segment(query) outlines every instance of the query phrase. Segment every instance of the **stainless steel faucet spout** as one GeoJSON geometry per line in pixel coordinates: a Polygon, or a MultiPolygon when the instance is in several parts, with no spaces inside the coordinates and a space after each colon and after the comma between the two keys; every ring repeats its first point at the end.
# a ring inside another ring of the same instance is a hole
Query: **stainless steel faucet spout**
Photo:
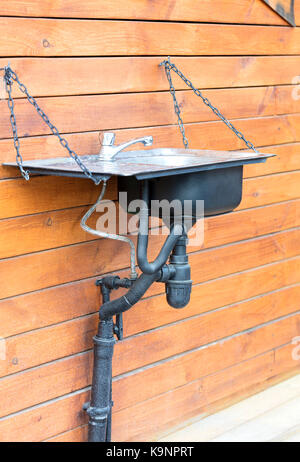
{"type": "Polygon", "coordinates": [[[147,136],[131,140],[122,144],[118,145],[114,145],[115,139],[115,133],[111,132],[102,133],[101,146],[99,153],[99,158],[103,160],[108,160],[112,161],[116,157],[118,153],[130,146],[137,143],[142,143],[146,146],[151,146],[153,142],[153,136],[147,136]]]}

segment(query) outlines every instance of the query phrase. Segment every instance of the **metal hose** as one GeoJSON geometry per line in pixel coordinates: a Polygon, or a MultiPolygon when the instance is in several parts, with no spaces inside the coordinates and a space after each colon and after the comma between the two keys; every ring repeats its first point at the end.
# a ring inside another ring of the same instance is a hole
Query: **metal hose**
{"type": "Polygon", "coordinates": [[[90,217],[96,209],[98,205],[102,200],[104,196],[106,189],[107,184],[105,179],[103,181],[102,188],[99,196],[97,201],[86,213],[81,220],[80,224],[82,229],[87,232],[96,236],[116,240],[121,241],[126,243],[130,245],[130,266],[131,270],[130,277],[132,279],[137,279],[137,274],[135,268],[136,257],[135,254],[135,248],[134,244],[131,239],[125,236],[117,235],[108,233],[94,229],[90,228],[86,223],[86,222],[90,217]]]}

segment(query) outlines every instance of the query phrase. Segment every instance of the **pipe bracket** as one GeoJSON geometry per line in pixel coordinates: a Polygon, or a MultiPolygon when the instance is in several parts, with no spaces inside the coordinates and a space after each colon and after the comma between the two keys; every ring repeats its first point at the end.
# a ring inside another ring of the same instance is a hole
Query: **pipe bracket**
{"type": "Polygon", "coordinates": [[[103,420],[107,419],[107,417],[113,405],[113,402],[111,402],[111,405],[106,407],[94,407],[90,405],[90,402],[88,402],[83,405],[83,409],[89,416],[91,418],[94,420],[103,420]]]}

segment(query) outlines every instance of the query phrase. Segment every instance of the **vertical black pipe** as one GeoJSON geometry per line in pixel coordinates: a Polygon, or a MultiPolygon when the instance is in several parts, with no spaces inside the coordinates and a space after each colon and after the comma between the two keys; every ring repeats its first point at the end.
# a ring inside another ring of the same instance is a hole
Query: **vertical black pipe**
{"type": "Polygon", "coordinates": [[[115,341],[113,329],[113,318],[100,321],[97,335],[94,338],[94,358],[93,377],[91,395],[91,401],[87,410],[89,417],[88,442],[101,442],[108,441],[108,436],[110,439],[110,430],[109,426],[111,421],[110,415],[111,411],[111,392],[112,370],[112,360],[115,341]]]}
{"type": "Polygon", "coordinates": [[[148,246],[149,222],[149,209],[150,205],[149,186],[149,180],[144,180],[142,183],[142,187],[141,191],[143,204],[140,210],[140,218],[137,248],[137,258],[139,267],[143,273],[150,275],[157,273],[163,266],[166,262],[177,241],[182,235],[184,231],[182,224],[175,223],[171,226],[170,233],[166,239],[157,257],[153,262],[149,263],[147,253],[148,246]]]}

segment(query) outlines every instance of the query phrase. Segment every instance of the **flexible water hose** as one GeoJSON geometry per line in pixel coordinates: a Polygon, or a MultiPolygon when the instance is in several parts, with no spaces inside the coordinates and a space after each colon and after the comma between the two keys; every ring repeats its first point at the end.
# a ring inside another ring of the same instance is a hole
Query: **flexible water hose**
{"type": "Polygon", "coordinates": [[[135,248],[134,244],[131,239],[125,236],[117,235],[94,229],[90,228],[86,223],[86,222],[94,212],[99,204],[102,200],[104,196],[106,189],[106,184],[107,186],[106,180],[103,180],[102,188],[99,196],[97,201],[86,213],[81,220],[80,224],[82,229],[87,232],[96,236],[116,240],[121,241],[126,243],[130,245],[130,266],[131,270],[130,277],[132,279],[137,279],[137,274],[135,268],[135,263],[136,259],[135,252],[135,248]]]}

